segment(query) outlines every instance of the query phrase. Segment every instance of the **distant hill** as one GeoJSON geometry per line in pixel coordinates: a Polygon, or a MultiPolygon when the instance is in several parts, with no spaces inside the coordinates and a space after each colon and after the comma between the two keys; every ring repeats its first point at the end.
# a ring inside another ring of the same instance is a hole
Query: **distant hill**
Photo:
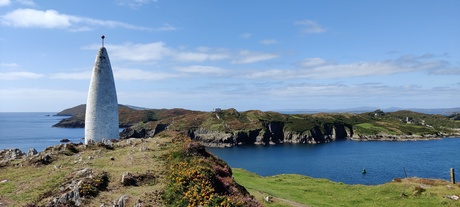
{"type": "MultiPolygon", "coordinates": [[[[372,107],[358,107],[354,108],[334,109],[294,109],[278,110],[274,110],[274,111],[285,114],[303,114],[326,113],[355,113],[355,114],[378,110],[380,108],[372,107]]],[[[425,109],[421,108],[407,108],[392,107],[388,108],[380,109],[386,112],[394,112],[403,110],[407,110],[421,113],[432,114],[450,115],[454,113],[460,113],[460,107],[450,108],[434,108],[430,109],[430,108],[425,109]]]]}
{"type": "MultiPolygon", "coordinates": [[[[140,122],[144,122],[156,120],[156,112],[161,110],[146,109],[139,107],[128,106],[119,104],[119,114],[120,128],[123,128],[131,126],[136,123],[140,122]]],[[[62,120],[52,127],[73,128],[83,128],[85,119],[86,104],[82,104],[80,105],[66,109],[56,114],[58,116],[73,116],[62,120]]]]}
{"type": "Polygon", "coordinates": [[[69,108],[57,113],[56,116],[72,116],[77,115],[81,113],[85,113],[86,108],[86,104],[82,104],[77,106],[69,108]]]}

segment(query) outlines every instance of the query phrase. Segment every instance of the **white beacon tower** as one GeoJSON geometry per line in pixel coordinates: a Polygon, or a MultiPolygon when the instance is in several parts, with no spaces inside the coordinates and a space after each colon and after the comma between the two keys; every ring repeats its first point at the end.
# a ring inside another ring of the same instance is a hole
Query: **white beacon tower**
{"type": "Polygon", "coordinates": [[[104,46],[104,36],[102,36],[102,46],[99,50],[97,55],[92,73],[89,89],[86,107],[85,122],[85,144],[88,144],[92,142],[98,142],[111,139],[119,139],[119,127],[118,104],[114,78],[109,58],[105,47],[104,46]]]}

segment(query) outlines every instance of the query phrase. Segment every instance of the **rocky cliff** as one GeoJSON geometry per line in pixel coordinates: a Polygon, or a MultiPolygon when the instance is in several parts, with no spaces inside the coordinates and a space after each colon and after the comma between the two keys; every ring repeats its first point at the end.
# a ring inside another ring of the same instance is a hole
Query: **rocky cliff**
{"type": "MultiPolygon", "coordinates": [[[[120,138],[148,138],[166,130],[178,131],[186,133],[193,139],[207,146],[218,147],[227,147],[252,144],[263,145],[270,145],[286,143],[311,144],[325,143],[342,139],[349,139],[361,141],[374,140],[389,141],[431,139],[453,136],[460,136],[460,122],[451,117],[440,115],[433,115],[407,111],[401,111],[386,113],[380,110],[360,114],[340,113],[294,114],[283,114],[275,112],[265,112],[254,110],[240,112],[234,109],[218,110],[210,112],[193,111],[184,109],[162,109],[138,110],[126,107],[120,107],[120,123],[125,123],[125,129],[120,133],[120,138]]],[[[70,121],[66,126],[80,125],[76,114],[74,121],[70,121]]]]}
{"type": "Polygon", "coordinates": [[[203,128],[193,129],[189,131],[189,136],[193,139],[211,147],[221,147],[223,146],[228,147],[236,145],[245,145],[249,144],[264,145],[272,145],[285,143],[306,144],[316,144],[334,141],[335,140],[346,139],[353,136],[353,130],[352,126],[337,123],[333,124],[327,124],[315,126],[311,129],[307,129],[303,131],[291,131],[286,129],[283,122],[270,122],[258,128],[246,130],[230,131],[227,132],[213,131],[203,128]]]}

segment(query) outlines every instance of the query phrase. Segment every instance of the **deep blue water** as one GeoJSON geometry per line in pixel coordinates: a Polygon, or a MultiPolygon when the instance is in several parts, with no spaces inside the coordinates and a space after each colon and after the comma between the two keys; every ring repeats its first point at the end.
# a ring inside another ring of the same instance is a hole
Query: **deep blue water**
{"type": "MultiPolygon", "coordinates": [[[[367,142],[339,141],[325,144],[313,145],[298,145],[288,144],[273,146],[241,146],[230,148],[208,148],[215,154],[226,161],[232,167],[243,168],[264,176],[292,173],[305,175],[317,178],[325,178],[335,181],[350,184],[379,184],[391,181],[392,179],[404,177],[404,168],[408,177],[436,178],[450,180],[449,173],[450,168],[460,168],[460,138],[447,138],[441,140],[402,142],[367,142]],[[364,167],[367,172],[364,176],[361,172],[364,167]]],[[[42,152],[46,147],[60,144],[60,140],[66,138],[75,143],[82,142],[84,135],[84,129],[55,128],[50,127],[65,117],[49,116],[56,112],[44,113],[0,113],[0,149],[18,148],[26,152],[30,147],[42,152]]]]}
{"type": "Polygon", "coordinates": [[[364,184],[369,185],[386,183],[395,178],[404,178],[406,173],[407,177],[433,178],[450,180],[450,168],[460,168],[460,138],[446,138],[441,140],[397,142],[384,142],[370,141],[366,142],[342,141],[316,145],[287,144],[274,146],[240,146],[229,148],[207,148],[214,154],[223,159],[233,168],[242,168],[260,175],[265,176],[280,174],[301,174],[316,178],[326,178],[333,181],[351,184],[364,184]],[[367,173],[363,175],[362,171],[364,167],[367,173]]]}
{"type": "Polygon", "coordinates": [[[43,151],[46,147],[60,144],[60,140],[65,138],[70,140],[75,143],[83,142],[84,132],[84,128],[53,128],[52,125],[57,124],[61,119],[69,117],[55,116],[51,116],[57,113],[53,112],[15,113],[8,113],[2,112],[0,115],[0,149],[18,148],[26,153],[29,148],[34,148],[38,151],[43,151]]]}

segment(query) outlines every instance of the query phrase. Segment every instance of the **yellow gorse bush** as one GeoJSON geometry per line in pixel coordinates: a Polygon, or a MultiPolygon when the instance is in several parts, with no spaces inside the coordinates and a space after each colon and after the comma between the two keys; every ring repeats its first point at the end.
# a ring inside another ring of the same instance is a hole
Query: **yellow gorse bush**
{"type": "Polygon", "coordinates": [[[178,151],[172,152],[167,159],[169,166],[167,178],[168,184],[164,195],[164,199],[167,204],[171,206],[188,206],[192,207],[199,206],[207,207],[214,206],[229,207],[244,206],[242,202],[237,198],[233,198],[229,195],[221,195],[215,190],[216,178],[216,174],[213,168],[213,162],[209,160],[209,158],[191,155],[187,155],[182,148],[178,151]]]}

